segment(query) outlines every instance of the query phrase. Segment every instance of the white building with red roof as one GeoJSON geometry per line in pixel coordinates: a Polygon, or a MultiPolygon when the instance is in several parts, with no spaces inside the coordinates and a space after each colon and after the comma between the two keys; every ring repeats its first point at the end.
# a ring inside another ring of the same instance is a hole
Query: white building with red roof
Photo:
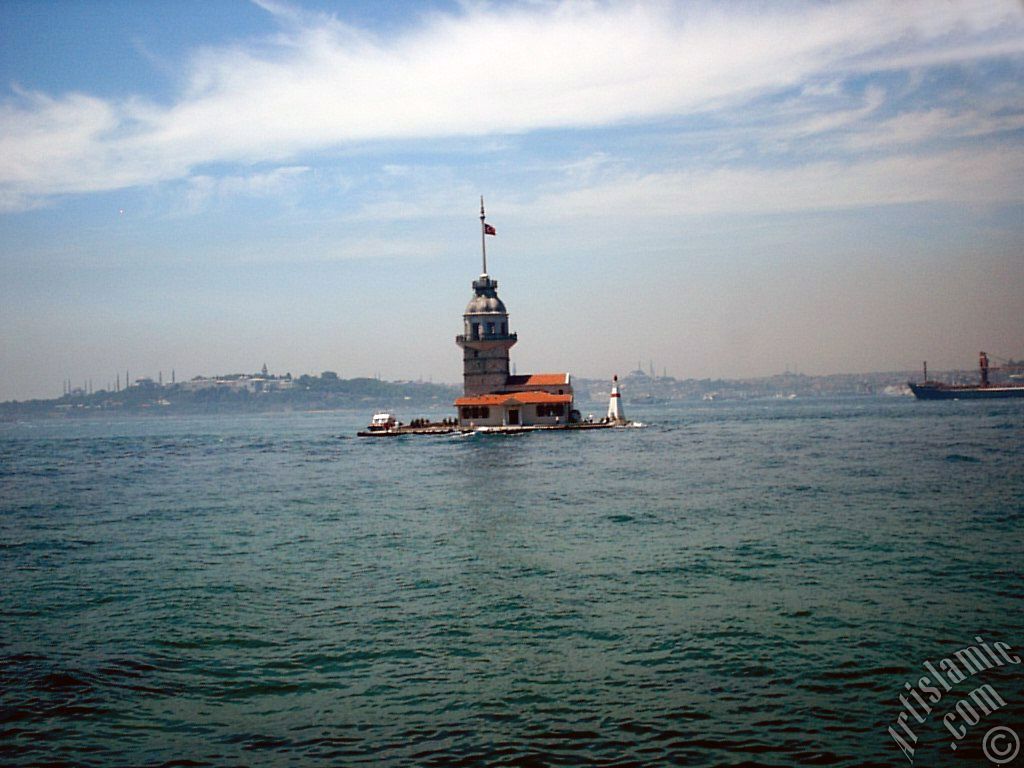
{"type": "Polygon", "coordinates": [[[484,272],[472,284],[474,293],[463,315],[463,333],[456,337],[456,342],[463,350],[464,374],[464,395],[455,401],[460,427],[518,427],[563,425],[580,419],[573,406],[573,390],[569,373],[549,373],[522,375],[510,375],[509,351],[517,341],[517,335],[509,330],[508,311],[497,294],[497,281],[488,276],[486,260],[486,235],[495,235],[495,229],[486,223],[483,204],[481,199],[481,231],[484,272]]]}

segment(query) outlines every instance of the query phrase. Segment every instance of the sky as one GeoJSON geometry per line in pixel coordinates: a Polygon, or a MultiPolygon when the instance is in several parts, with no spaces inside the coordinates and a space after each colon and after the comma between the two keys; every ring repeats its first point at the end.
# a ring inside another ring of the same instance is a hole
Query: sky
{"type": "Polygon", "coordinates": [[[462,357],[454,341],[480,265],[479,197],[497,234],[488,238],[488,264],[520,339],[511,356],[518,372],[563,371],[595,379],[649,365],[678,378],[750,377],[793,371],[811,374],[973,367],[980,349],[997,358],[1024,357],[1024,4],[1013,0],[778,2],[281,2],[277,0],[152,3],[93,0],[87,3],[4,0],[0,16],[0,400],[59,396],[65,379],[101,389],[120,375],[187,378],[229,372],[319,373],[459,383],[462,357]]]}

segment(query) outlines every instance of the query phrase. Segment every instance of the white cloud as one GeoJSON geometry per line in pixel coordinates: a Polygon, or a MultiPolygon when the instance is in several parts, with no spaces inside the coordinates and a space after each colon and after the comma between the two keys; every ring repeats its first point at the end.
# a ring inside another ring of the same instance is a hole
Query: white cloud
{"type": "MultiPolygon", "coordinates": [[[[1021,54],[1024,49],[1024,15],[1013,2],[889,2],[866,0],[837,4],[793,4],[765,11],[758,5],[689,5],[627,3],[470,6],[460,15],[432,15],[413,31],[388,41],[329,19],[265,0],[261,4],[285,25],[280,35],[248,45],[203,50],[194,56],[181,94],[169,107],[138,98],[114,103],[83,94],[48,95],[18,93],[0,109],[0,206],[17,210],[49,195],[113,189],[187,177],[208,163],[286,163],[304,154],[352,142],[517,133],[540,129],[599,126],[734,106],[755,96],[856,70],[1021,54]]],[[[839,114],[824,122],[865,116],[839,114]]]]}
{"type": "Polygon", "coordinates": [[[868,89],[864,97],[863,104],[852,109],[829,111],[822,111],[793,126],[788,132],[793,135],[810,135],[842,129],[861,122],[875,114],[885,101],[885,91],[880,88],[874,87],[868,89]]]}
{"type": "Polygon", "coordinates": [[[910,147],[932,140],[979,137],[1024,130],[1024,114],[988,115],[972,110],[956,113],[946,109],[932,109],[904,113],[868,126],[863,126],[848,138],[847,146],[859,150],[898,146],[910,147]]]}
{"type": "MultiPolygon", "coordinates": [[[[19,89],[17,102],[0,105],[0,159],[4,187],[41,193],[60,191],[65,181],[68,167],[92,157],[95,164],[104,165],[103,160],[96,160],[95,152],[103,148],[107,134],[118,127],[120,118],[115,109],[105,101],[80,94],[71,94],[61,99],[54,99],[41,94],[27,93],[19,89]]],[[[89,174],[75,174],[86,180],[89,174]]]]}
{"type": "Polygon", "coordinates": [[[299,179],[309,173],[310,168],[305,166],[290,166],[277,168],[267,172],[244,175],[231,175],[220,177],[205,174],[192,176],[188,180],[189,187],[186,197],[188,209],[192,211],[199,210],[209,199],[239,196],[260,196],[275,195],[294,188],[299,179]]]}
{"type": "Polygon", "coordinates": [[[856,162],[818,162],[792,168],[735,167],[620,176],[587,188],[563,190],[530,204],[529,217],[534,220],[543,220],[556,212],[559,218],[579,219],[586,218],[613,220],[624,215],[636,219],[712,214],[767,214],[800,211],[821,211],[918,202],[1024,203],[1024,154],[985,150],[962,150],[932,155],[896,157],[856,162]]]}

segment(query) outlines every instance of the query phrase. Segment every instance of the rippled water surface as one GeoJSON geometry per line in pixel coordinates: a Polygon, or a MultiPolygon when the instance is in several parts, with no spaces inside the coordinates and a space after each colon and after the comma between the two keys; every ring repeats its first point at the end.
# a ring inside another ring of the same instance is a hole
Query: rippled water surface
{"type": "MultiPolygon", "coordinates": [[[[903,684],[978,636],[1024,647],[1024,401],[919,403],[901,398],[646,407],[631,410],[647,427],[600,432],[356,439],[367,413],[34,422],[0,425],[0,763],[97,765],[908,765],[887,730],[901,710],[903,684]]],[[[992,724],[1012,726],[1024,737],[1024,665],[1005,665],[957,685],[920,726],[916,765],[985,765],[980,738],[992,724]],[[989,682],[1008,703],[975,726],[954,753],[940,717],[980,682],[989,682]]]]}

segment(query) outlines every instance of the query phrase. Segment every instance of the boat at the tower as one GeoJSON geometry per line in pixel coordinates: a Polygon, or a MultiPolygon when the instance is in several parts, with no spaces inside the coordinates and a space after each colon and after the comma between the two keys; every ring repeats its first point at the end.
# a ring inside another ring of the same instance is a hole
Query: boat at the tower
{"type": "Polygon", "coordinates": [[[518,341],[518,335],[510,329],[508,310],[498,294],[498,281],[489,274],[487,264],[487,237],[496,235],[496,228],[487,223],[482,197],[480,212],[482,272],[472,283],[473,294],[463,313],[463,332],[454,338],[463,353],[463,395],[455,400],[456,418],[433,424],[422,419],[408,426],[399,423],[384,430],[369,428],[358,435],[365,436],[408,434],[436,434],[440,432],[517,432],[531,430],[576,429],[596,429],[630,425],[623,415],[617,381],[615,377],[607,416],[601,420],[583,419],[575,404],[571,374],[564,371],[517,375],[510,372],[510,350],[518,341]]]}

